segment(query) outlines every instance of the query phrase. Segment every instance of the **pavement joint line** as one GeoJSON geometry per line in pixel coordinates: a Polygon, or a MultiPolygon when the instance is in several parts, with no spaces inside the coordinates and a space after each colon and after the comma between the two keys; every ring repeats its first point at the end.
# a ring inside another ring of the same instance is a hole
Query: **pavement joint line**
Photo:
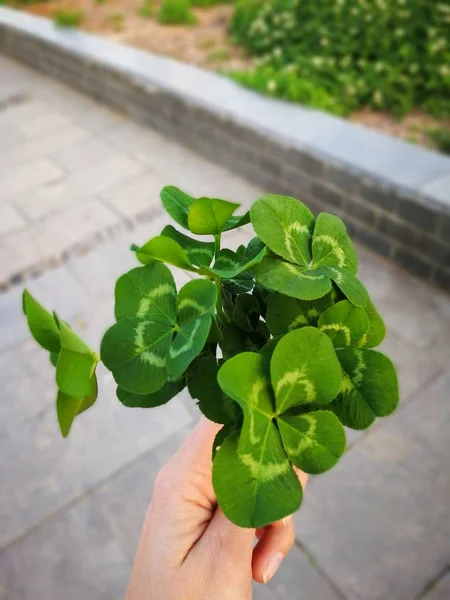
{"type": "Polygon", "coordinates": [[[415,600],[424,600],[430,591],[432,591],[440,582],[447,574],[450,574],[450,564],[441,570],[425,584],[421,592],[416,596],[415,600]]]}

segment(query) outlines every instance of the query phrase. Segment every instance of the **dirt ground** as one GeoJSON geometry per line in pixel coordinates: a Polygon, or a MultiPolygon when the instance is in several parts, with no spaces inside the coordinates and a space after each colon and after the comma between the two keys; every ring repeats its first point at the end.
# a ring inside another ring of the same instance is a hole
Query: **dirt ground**
{"type": "MultiPolygon", "coordinates": [[[[51,18],[56,10],[82,11],[84,15],[81,25],[82,29],[104,37],[158,54],[168,55],[182,61],[212,70],[249,68],[252,62],[243,49],[231,43],[228,37],[227,30],[234,8],[232,4],[219,5],[206,8],[192,8],[197,21],[194,25],[162,25],[157,20],[160,0],[40,0],[25,4],[19,0],[11,0],[11,4],[32,13],[51,18]],[[151,17],[145,17],[140,14],[139,10],[143,3],[150,7],[151,17]]],[[[427,132],[430,129],[443,126],[448,127],[448,122],[443,123],[417,110],[400,120],[388,114],[376,112],[370,109],[363,109],[352,114],[351,120],[394,136],[402,138],[409,142],[423,145],[434,148],[435,144],[427,132]]]]}

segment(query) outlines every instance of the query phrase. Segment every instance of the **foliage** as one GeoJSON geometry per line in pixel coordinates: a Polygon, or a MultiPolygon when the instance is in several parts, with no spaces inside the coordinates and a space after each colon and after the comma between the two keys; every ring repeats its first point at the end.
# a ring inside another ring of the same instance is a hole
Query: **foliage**
{"type": "Polygon", "coordinates": [[[124,25],[124,15],[121,13],[113,13],[109,17],[114,30],[114,31],[119,32],[123,31],[124,25]]]}
{"type": "Polygon", "coordinates": [[[335,0],[239,0],[230,28],[234,39],[245,46],[251,54],[259,58],[253,72],[233,75],[238,81],[264,92],[341,114],[366,105],[403,114],[415,106],[421,106],[437,116],[450,115],[450,5],[446,1],[411,0],[335,0]]]}
{"type": "Polygon", "coordinates": [[[62,28],[76,28],[80,26],[83,21],[85,17],[85,13],[82,11],[74,11],[66,9],[58,9],[53,14],[53,21],[56,26],[62,28]]]}
{"type": "Polygon", "coordinates": [[[151,2],[148,0],[144,0],[142,4],[139,6],[138,10],[138,14],[143,17],[146,18],[151,18],[153,15],[153,10],[151,2]]]}
{"type": "Polygon", "coordinates": [[[427,131],[428,134],[436,145],[440,152],[450,155],[450,129],[442,127],[440,128],[432,128],[427,131]]]}
{"type": "MultiPolygon", "coordinates": [[[[358,258],[342,220],[332,214],[322,213],[315,217],[305,205],[291,197],[266,195],[254,203],[249,213],[236,215],[239,204],[215,198],[195,198],[170,185],[160,192],[165,210],[186,233],[170,225],[143,245],[131,247],[140,265],[118,278],[115,288],[115,321],[102,337],[100,357],[117,384],[117,399],[127,407],[151,408],[167,403],[186,386],[204,416],[223,425],[213,445],[213,483],[219,505],[230,520],[243,527],[260,527],[293,513],[302,501],[302,490],[293,466],[315,475],[331,469],[345,452],[345,426],[361,430],[394,411],[399,400],[395,369],[388,358],[374,349],[384,339],[385,325],[357,276],[358,258]],[[220,247],[227,232],[251,222],[257,236],[235,250],[220,247]],[[191,279],[178,290],[168,264],[188,271],[191,279]]],[[[64,437],[76,416],[94,404],[97,394],[95,371],[99,358],[55,313],[49,313],[25,290],[22,304],[32,336],[47,351],[56,370],[58,420],[64,437]]]]}
{"type": "Polygon", "coordinates": [[[192,25],[197,22],[197,17],[191,12],[191,0],[163,0],[160,9],[158,16],[159,22],[165,24],[183,24],[192,25]]]}

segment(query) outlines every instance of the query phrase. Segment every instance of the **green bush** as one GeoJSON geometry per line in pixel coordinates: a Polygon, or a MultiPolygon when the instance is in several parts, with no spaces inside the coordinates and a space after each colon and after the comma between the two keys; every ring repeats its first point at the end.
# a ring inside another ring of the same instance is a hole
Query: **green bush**
{"type": "Polygon", "coordinates": [[[191,25],[197,22],[195,15],[191,11],[191,0],[163,0],[158,17],[159,22],[165,24],[186,24],[191,25]]]}
{"type": "Polygon", "coordinates": [[[65,9],[61,9],[53,12],[53,20],[54,24],[58,27],[65,28],[75,28],[80,26],[85,17],[85,13],[82,11],[73,11],[65,9]]]}
{"type": "Polygon", "coordinates": [[[142,4],[139,7],[137,13],[144,18],[151,18],[153,15],[153,9],[150,1],[148,0],[144,0],[142,4]]]}
{"type": "Polygon", "coordinates": [[[275,0],[239,0],[230,27],[234,39],[245,46],[251,55],[259,57],[252,74],[231,74],[240,81],[267,92],[275,85],[279,96],[295,100],[300,96],[302,102],[322,108],[324,104],[335,103],[335,112],[350,111],[365,105],[402,115],[417,105],[438,116],[448,116],[450,112],[450,7],[449,1],[433,2],[426,0],[275,0]],[[282,73],[287,68],[289,75],[282,73]]]}
{"type": "Polygon", "coordinates": [[[428,130],[428,134],[436,145],[439,151],[445,154],[450,155],[450,129],[442,128],[433,128],[428,130]]]}

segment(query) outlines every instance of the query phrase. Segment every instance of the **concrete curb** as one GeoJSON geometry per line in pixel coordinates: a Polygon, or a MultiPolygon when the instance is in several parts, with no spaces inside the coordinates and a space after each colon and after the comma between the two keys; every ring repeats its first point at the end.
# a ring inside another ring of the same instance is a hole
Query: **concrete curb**
{"type": "Polygon", "coordinates": [[[162,132],[274,193],[288,194],[304,200],[316,211],[329,210],[343,217],[354,238],[413,274],[450,290],[450,158],[323,113],[264,97],[245,89],[222,77],[174,60],[113,43],[79,31],[57,30],[50,21],[21,12],[0,7],[0,51],[17,58],[126,114],[133,119],[162,132]]]}

